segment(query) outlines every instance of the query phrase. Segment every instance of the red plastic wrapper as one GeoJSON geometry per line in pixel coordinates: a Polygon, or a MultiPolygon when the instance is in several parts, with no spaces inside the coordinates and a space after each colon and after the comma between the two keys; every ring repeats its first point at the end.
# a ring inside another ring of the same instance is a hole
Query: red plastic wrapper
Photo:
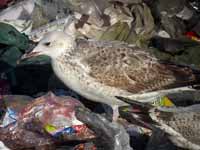
{"type": "Polygon", "coordinates": [[[0,0],[0,8],[2,8],[6,6],[12,1],[15,1],[13,0],[0,0]]]}
{"type": "Polygon", "coordinates": [[[42,127],[51,135],[56,137],[61,136],[63,140],[84,140],[94,138],[94,136],[93,132],[86,127],[83,123],[78,120],[77,119],[75,115],[75,107],[78,106],[82,106],[82,104],[77,100],[71,97],[62,97],[56,96],[52,93],[51,92],[46,95],[43,96],[36,99],[25,107],[22,110],[19,114],[19,120],[23,122],[30,122],[30,120],[35,119],[39,120],[41,124],[42,127]]]}
{"type": "Polygon", "coordinates": [[[195,32],[191,31],[189,32],[187,32],[186,35],[187,37],[195,41],[196,41],[200,42],[200,38],[195,32]]]}
{"type": "Polygon", "coordinates": [[[55,143],[70,141],[78,141],[87,140],[95,138],[94,133],[84,124],[78,120],[75,115],[75,107],[83,105],[77,100],[73,98],[69,97],[62,97],[56,96],[52,93],[48,93],[48,94],[31,101],[20,110],[17,114],[17,121],[0,129],[0,141],[4,142],[6,146],[12,149],[16,147],[18,148],[17,150],[28,148],[39,148],[47,147],[47,148],[55,146],[55,143]]]}

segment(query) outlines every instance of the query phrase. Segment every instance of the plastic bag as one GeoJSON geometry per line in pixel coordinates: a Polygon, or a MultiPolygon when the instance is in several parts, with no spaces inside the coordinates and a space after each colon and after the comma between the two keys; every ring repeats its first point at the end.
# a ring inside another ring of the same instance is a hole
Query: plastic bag
{"type": "Polygon", "coordinates": [[[0,8],[5,7],[11,2],[14,0],[1,0],[0,3],[0,8]]]}
{"type": "Polygon", "coordinates": [[[81,140],[94,138],[93,134],[92,133],[83,123],[76,119],[74,109],[77,106],[83,105],[80,102],[73,98],[69,97],[58,97],[53,94],[53,93],[49,93],[46,95],[38,98],[31,103],[26,106],[20,113],[19,116],[19,120],[23,122],[31,121],[34,117],[40,121],[43,128],[54,137],[60,137],[64,139],[62,140],[81,140]]]}
{"type": "Polygon", "coordinates": [[[40,127],[39,123],[34,123],[34,121],[30,122],[25,124],[17,122],[15,124],[11,124],[8,126],[4,128],[0,128],[1,135],[0,136],[0,141],[2,141],[6,146],[12,150],[31,149],[35,148],[37,150],[55,150],[55,145],[54,147],[55,141],[55,140],[42,130],[41,125],[40,127]],[[33,128],[37,129],[38,130],[33,130],[33,128]]]}
{"type": "Polygon", "coordinates": [[[53,93],[49,93],[41,97],[35,99],[24,106],[18,111],[14,108],[19,108],[12,105],[6,109],[8,110],[4,111],[3,120],[1,121],[0,136],[0,141],[3,141],[5,145],[14,150],[17,146],[17,150],[25,148],[37,148],[39,149],[47,146],[46,150],[50,147],[54,147],[55,143],[59,143],[63,141],[78,141],[87,140],[95,138],[94,132],[93,132],[84,124],[78,120],[75,115],[75,107],[83,105],[77,100],[73,98],[69,97],[56,97],[53,93]]]}
{"type": "Polygon", "coordinates": [[[10,71],[12,67],[16,67],[17,63],[17,61],[29,46],[29,41],[28,37],[23,34],[22,34],[15,29],[15,28],[8,24],[2,23],[0,23],[0,72],[8,72],[10,71]]]}
{"type": "Polygon", "coordinates": [[[189,0],[189,3],[192,8],[198,12],[200,12],[200,4],[199,0],[189,0]]]}
{"type": "Polygon", "coordinates": [[[123,126],[115,122],[110,122],[99,114],[96,114],[85,108],[81,107],[76,107],[76,114],[77,118],[86,124],[89,128],[95,132],[96,138],[95,142],[94,143],[97,148],[97,149],[114,150],[132,150],[132,148],[130,146],[129,140],[129,136],[123,126]]]}

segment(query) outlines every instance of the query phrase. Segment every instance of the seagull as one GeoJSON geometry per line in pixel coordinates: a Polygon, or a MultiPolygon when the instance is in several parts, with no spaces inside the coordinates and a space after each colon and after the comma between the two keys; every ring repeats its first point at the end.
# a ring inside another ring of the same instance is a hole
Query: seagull
{"type": "Polygon", "coordinates": [[[176,146],[192,150],[200,150],[200,104],[195,104],[190,106],[184,107],[155,107],[149,104],[146,104],[127,99],[126,98],[118,97],[119,98],[130,104],[132,106],[124,106],[120,107],[120,114],[131,122],[154,131],[160,130],[167,134],[169,138],[176,146]]]}
{"type": "Polygon", "coordinates": [[[50,57],[53,70],[58,77],[64,84],[84,97],[90,100],[107,104],[111,106],[114,110],[113,115],[117,114],[118,107],[126,104],[114,96],[128,97],[134,100],[145,101],[150,100],[152,96],[154,100],[156,96],[158,97],[166,93],[168,89],[173,88],[177,91],[179,87],[196,84],[199,82],[200,72],[187,66],[178,65],[161,61],[149,53],[148,51],[126,43],[117,41],[100,41],[92,39],[77,38],[74,34],[66,32],[67,30],[64,31],[54,31],[47,33],[35,48],[30,52],[23,55],[22,59],[39,56],[40,55],[46,55],[50,57]]]}

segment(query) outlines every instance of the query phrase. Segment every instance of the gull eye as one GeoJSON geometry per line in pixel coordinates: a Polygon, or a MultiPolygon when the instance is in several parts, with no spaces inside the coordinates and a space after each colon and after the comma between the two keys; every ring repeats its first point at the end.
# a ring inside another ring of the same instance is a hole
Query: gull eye
{"type": "Polygon", "coordinates": [[[43,44],[46,46],[50,46],[51,42],[47,42],[43,44]]]}

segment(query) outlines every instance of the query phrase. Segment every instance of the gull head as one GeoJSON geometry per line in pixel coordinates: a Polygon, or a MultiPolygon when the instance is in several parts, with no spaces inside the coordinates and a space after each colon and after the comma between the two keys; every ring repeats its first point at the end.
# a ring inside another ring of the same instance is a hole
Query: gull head
{"type": "Polygon", "coordinates": [[[44,55],[48,56],[53,59],[54,59],[62,55],[67,52],[69,52],[73,49],[75,44],[75,40],[73,36],[69,35],[66,33],[59,31],[55,31],[47,33],[34,49],[30,52],[22,56],[22,59],[25,59],[38,56],[40,55],[44,55]]]}

